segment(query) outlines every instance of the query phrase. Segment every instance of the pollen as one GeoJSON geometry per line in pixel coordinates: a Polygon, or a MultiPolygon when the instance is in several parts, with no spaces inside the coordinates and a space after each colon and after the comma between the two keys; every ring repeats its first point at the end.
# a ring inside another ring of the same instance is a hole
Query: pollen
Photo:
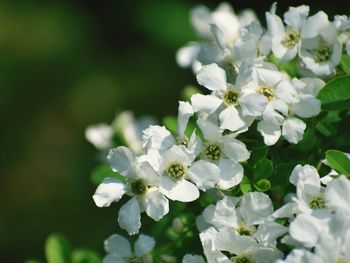
{"type": "Polygon", "coordinates": [[[170,165],[166,171],[166,174],[170,177],[177,180],[178,179],[180,179],[184,177],[186,173],[186,167],[183,165],[179,163],[174,163],[170,165]]]}
{"type": "Polygon", "coordinates": [[[136,195],[142,195],[146,193],[147,191],[147,186],[143,180],[142,179],[138,179],[132,182],[131,183],[131,192],[136,195]]]}
{"type": "Polygon", "coordinates": [[[227,91],[225,93],[223,97],[224,102],[225,106],[236,105],[239,97],[239,93],[233,87],[229,87],[227,91]]]}
{"type": "Polygon", "coordinates": [[[323,195],[318,195],[320,196],[317,196],[313,198],[312,199],[309,204],[310,206],[310,208],[315,209],[313,210],[318,209],[325,208],[325,201],[323,195]]]}
{"type": "Polygon", "coordinates": [[[333,51],[332,47],[325,43],[321,43],[316,50],[314,54],[314,59],[315,57],[316,62],[319,62],[318,63],[326,61],[330,59],[332,55],[333,51]]]}
{"type": "Polygon", "coordinates": [[[300,38],[300,33],[299,31],[295,29],[292,29],[287,31],[284,37],[281,41],[281,44],[286,47],[288,48],[292,48],[299,42],[300,38]]]}
{"type": "Polygon", "coordinates": [[[247,254],[242,254],[242,255],[231,258],[232,262],[237,263],[255,263],[255,261],[253,260],[251,255],[247,254]]]}
{"type": "Polygon", "coordinates": [[[267,86],[262,86],[258,88],[257,92],[263,95],[264,96],[270,101],[274,98],[274,91],[273,87],[267,86]]]}
{"type": "Polygon", "coordinates": [[[221,149],[218,145],[214,144],[210,144],[205,148],[204,153],[207,159],[211,161],[215,162],[219,160],[221,156],[221,149]]]}

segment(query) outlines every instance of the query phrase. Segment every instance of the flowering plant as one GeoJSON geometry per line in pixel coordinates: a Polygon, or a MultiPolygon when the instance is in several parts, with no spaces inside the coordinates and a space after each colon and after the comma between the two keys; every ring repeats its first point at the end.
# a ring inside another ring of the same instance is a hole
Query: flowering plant
{"type": "Polygon", "coordinates": [[[253,11],[246,10],[237,15],[228,4],[221,4],[213,12],[204,6],[196,6],[191,13],[191,21],[200,39],[179,49],[176,56],[179,66],[192,68],[201,89],[191,88],[191,95],[179,103],[177,118],[168,116],[160,126],[151,118],[135,119],[130,112],[122,113],[111,125],[101,124],[87,128],[86,136],[107,160],[93,172],[93,181],[98,184],[92,199],[98,207],[107,207],[116,202],[124,202],[118,213],[118,226],[132,236],[146,231],[148,236],[141,234],[135,245],[135,253],[131,252],[130,243],[123,237],[114,234],[105,241],[107,255],[103,262],[196,262],[350,262],[350,155],[343,152],[349,148],[348,131],[350,100],[350,18],[346,16],[335,16],[332,22],[323,10],[311,15],[308,6],[290,7],[281,19],[275,3],[266,14],[267,29],[261,25],[253,11]],[[142,217],[144,212],[152,221],[142,217]]]}

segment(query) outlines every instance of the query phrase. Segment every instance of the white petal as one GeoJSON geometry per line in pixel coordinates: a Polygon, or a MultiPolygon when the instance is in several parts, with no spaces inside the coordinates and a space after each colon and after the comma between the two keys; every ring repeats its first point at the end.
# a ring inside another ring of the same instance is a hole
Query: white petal
{"type": "Polygon", "coordinates": [[[108,207],[113,202],[118,202],[123,195],[126,191],[125,185],[118,180],[113,178],[105,178],[102,183],[98,186],[93,196],[93,199],[95,203],[98,207],[108,207]]]}
{"type": "Polygon", "coordinates": [[[197,187],[192,183],[184,179],[177,181],[178,182],[169,183],[170,181],[174,181],[170,178],[166,178],[164,175],[165,178],[162,179],[162,187],[161,191],[170,199],[175,201],[186,202],[191,202],[199,198],[199,192],[197,187]]]}
{"type": "Polygon", "coordinates": [[[287,141],[291,143],[296,144],[301,140],[302,140],[305,128],[306,128],[306,124],[301,120],[297,118],[292,117],[288,117],[283,124],[282,129],[282,136],[287,139],[287,141]]]}
{"type": "Polygon", "coordinates": [[[191,97],[191,103],[194,111],[197,112],[202,112],[209,113],[209,114],[214,112],[219,108],[222,103],[222,100],[214,96],[210,95],[209,95],[196,94],[191,97]]]}
{"type": "Polygon", "coordinates": [[[299,97],[297,92],[293,85],[288,81],[284,80],[282,80],[277,86],[275,91],[278,98],[287,103],[296,103],[299,101],[299,97]]]}
{"type": "Polygon", "coordinates": [[[201,119],[200,118],[197,120],[197,124],[198,126],[201,130],[205,139],[209,141],[214,142],[218,141],[221,136],[221,131],[219,127],[213,123],[207,120],[201,119]]]}
{"type": "Polygon", "coordinates": [[[273,123],[262,120],[258,123],[257,130],[260,132],[264,139],[264,143],[267,145],[274,145],[278,140],[281,135],[281,130],[279,126],[273,123]]]}
{"type": "Polygon", "coordinates": [[[256,93],[253,93],[243,96],[239,99],[239,103],[242,109],[242,111],[243,115],[252,116],[261,116],[262,113],[265,109],[266,105],[268,101],[266,97],[262,95],[256,93]]]}
{"type": "Polygon", "coordinates": [[[263,222],[266,218],[266,217],[271,215],[273,211],[273,208],[271,200],[268,195],[265,194],[260,192],[251,192],[244,194],[244,195],[241,200],[240,206],[240,210],[239,210],[247,225],[259,224],[263,222]]]}
{"type": "Polygon", "coordinates": [[[219,162],[220,174],[220,180],[218,184],[218,188],[221,189],[226,190],[235,186],[239,184],[241,181],[243,177],[244,173],[243,168],[240,164],[235,162],[231,160],[222,160],[219,162]]]}
{"type": "Polygon", "coordinates": [[[126,263],[126,261],[122,258],[116,255],[112,254],[110,254],[106,255],[103,259],[103,263],[126,263]]]}
{"type": "Polygon", "coordinates": [[[134,197],[133,197],[119,209],[118,221],[121,228],[126,230],[129,234],[129,235],[133,235],[138,233],[141,226],[140,206],[136,198],[134,197]]]}
{"type": "Polygon", "coordinates": [[[176,53],[176,60],[177,64],[181,67],[186,68],[190,67],[194,62],[200,49],[200,45],[195,43],[191,44],[191,43],[179,49],[176,53]]]}
{"type": "Polygon", "coordinates": [[[301,34],[302,38],[313,38],[317,36],[323,28],[327,27],[329,23],[327,14],[322,11],[320,11],[314,15],[309,17],[302,27],[301,34]]]}
{"type": "Polygon", "coordinates": [[[177,132],[180,137],[183,137],[190,117],[193,116],[194,112],[191,104],[188,102],[179,101],[178,115],[177,132]]]}
{"type": "Polygon", "coordinates": [[[169,202],[168,200],[162,193],[155,189],[155,190],[147,192],[143,200],[144,200],[144,204],[147,215],[156,221],[159,221],[165,215],[169,212],[169,202]]]}
{"type": "Polygon", "coordinates": [[[194,255],[186,254],[183,259],[182,262],[183,263],[205,263],[205,261],[202,256],[196,255],[194,255]]]}
{"type": "Polygon", "coordinates": [[[183,148],[177,145],[175,145],[172,147],[163,154],[162,157],[163,158],[160,167],[160,171],[161,173],[165,171],[169,166],[170,165],[174,163],[178,163],[183,165],[188,166],[192,163],[195,157],[195,156],[190,154],[190,153],[184,151],[183,148]]]}
{"type": "Polygon", "coordinates": [[[211,13],[209,9],[206,6],[202,5],[198,5],[191,10],[190,17],[191,23],[194,28],[195,29],[197,34],[198,34],[203,38],[210,38],[210,26],[209,28],[210,23],[212,23],[211,13]]]}
{"type": "Polygon", "coordinates": [[[245,144],[242,142],[230,136],[225,136],[224,139],[224,146],[223,151],[229,159],[234,160],[232,161],[239,162],[245,161],[250,158],[250,153],[247,149],[245,144]]]}
{"type": "Polygon", "coordinates": [[[313,96],[311,95],[302,95],[299,102],[293,105],[293,112],[298,115],[298,116],[303,118],[307,118],[315,116],[319,114],[321,110],[321,102],[313,96]]]}
{"type": "Polygon", "coordinates": [[[210,189],[214,187],[218,182],[220,177],[220,171],[219,167],[212,163],[207,161],[201,160],[194,162],[188,170],[188,176],[196,185],[199,189],[204,190],[210,189]]]}
{"type": "Polygon", "coordinates": [[[93,144],[96,148],[100,150],[104,150],[110,148],[112,144],[112,139],[113,131],[111,126],[107,124],[101,123],[103,124],[98,124],[91,126],[88,127],[85,131],[85,136],[88,141],[93,144]]]}
{"type": "Polygon", "coordinates": [[[135,243],[135,253],[137,257],[140,257],[152,251],[155,245],[155,241],[154,238],[151,237],[146,235],[140,234],[136,242],[135,243]]]}
{"type": "Polygon", "coordinates": [[[319,194],[321,186],[320,185],[320,177],[315,167],[308,165],[297,165],[293,170],[289,179],[290,182],[297,187],[297,191],[302,191],[300,192],[306,193],[312,196],[315,196],[319,194]]]}
{"type": "Polygon", "coordinates": [[[284,27],[283,23],[280,17],[274,14],[267,12],[266,14],[266,18],[268,30],[268,32],[272,37],[276,36],[280,36],[283,35],[285,30],[284,27]]]}
{"type": "Polygon", "coordinates": [[[131,247],[129,241],[124,237],[120,235],[114,234],[112,235],[104,241],[104,248],[107,253],[112,253],[117,255],[118,256],[123,257],[127,257],[131,255],[131,247]]]}
{"type": "Polygon", "coordinates": [[[300,28],[305,21],[307,17],[309,14],[309,6],[303,5],[296,7],[289,7],[289,9],[284,15],[284,20],[286,24],[292,28],[300,28]]]}
{"type": "Polygon", "coordinates": [[[203,67],[202,68],[197,75],[197,80],[199,84],[205,87],[210,90],[226,90],[227,86],[226,75],[225,71],[216,64],[214,62],[213,64],[207,65],[203,67]]]}
{"type": "Polygon", "coordinates": [[[150,125],[148,128],[143,131],[143,147],[147,152],[152,150],[159,151],[163,151],[170,148],[174,143],[174,139],[170,132],[163,126],[154,125],[150,125]]]}
{"type": "Polygon", "coordinates": [[[228,107],[220,113],[219,117],[221,124],[220,128],[223,129],[227,129],[231,131],[236,131],[244,126],[245,126],[245,122],[241,119],[237,110],[234,106],[230,106],[228,107]]]}
{"type": "Polygon", "coordinates": [[[345,252],[345,256],[346,262],[350,262],[350,230],[348,230],[345,236],[345,246],[344,244],[345,250],[344,248],[345,252]]]}
{"type": "Polygon", "coordinates": [[[135,163],[136,159],[133,153],[128,148],[123,146],[118,147],[110,150],[107,159],[109,162],[111,166],[112,170],[126,176],[129,175],[130,170],[132,165],[135,163]]]}
{"type": "Polygon", "coordinates": [[[312,247],[316,244],[321,231],[325,226],[321,224],[319,220],[314,217],[310,215],[304,214],[299,214],[296,218],[290,225],[290,234],[293,238],[301,243],[306,247],[312,247]]]}
{"type": "Polygon", "coordinates": [[[215,226],[216,228],[221,229],[233,228],[238,226],[240,222],[240,216],[238,216],[236,210],[236,206],[240,199],[236,197],[226,197],[218,201],[215,206],[213,205],[208,206],[203,212],[203,217],[206,222],[211,224],[215,226]]]}
{"type": "Polygon", "coordinates": [[[350,182],[345,176],[341,176],[341,177],[334,180],[328,184],[325,193],[326,204],[330,207],[337,210],[343,211],[349,214],[350,216],[350,182]]]}

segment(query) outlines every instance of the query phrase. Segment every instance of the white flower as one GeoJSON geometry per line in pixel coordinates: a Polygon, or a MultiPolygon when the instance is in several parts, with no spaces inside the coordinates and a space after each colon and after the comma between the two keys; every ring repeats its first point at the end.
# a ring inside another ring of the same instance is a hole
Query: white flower
{"type": "Polygon", "coordinates": [[[267,247],[262,246],[258,244],[254,238],[249,236],[242,236],[235,231],[231,230],[221,230],[221,231],[212,233],[212,246],[205,250],[204,251],[209,263],[214,262],[246,262],[251,263],[255,262],[268,263],[273,262],[283,256],[283,253],[275,248],[267,247]],[[214,256],[218,255],[220,257],[220,261],[213,261],[214,256]],[[221,251],[224,251],[230,255],[224,254],[221,251]]]}
{"type": "MultiPolygon", "coordinates": [[[[308,18],[303,27],[301,32],[302,40],[301,48],[299,54],[302,63],[301,66],[313,75],[324,77],[330,76],[335,68],[340,63],[340,59],[342,52],[342,47],[338,37],[336,28],[332,23],[328,21],[328,16],[323,12],[321,11],[316,14],[308,18]]],[[[302,74],[309,73],[301,71],[302,74]]]]}
{"type": "Polygon", "coordinates": [[[277,260],[276,263],[297,263],[295,262],[302,263],[307,263],[318,262],[322,262],[322,259],[305,249],[295,249],[293,250],[292,250],[284,260],[277,260]]]}
{"type": "Polygon", "coordinates": [[[145,235],[141,234],[135,243],[134,250],[136,252],[132,252],[130,244],[128,240],[120,235],[114,234],[107,238],[104,242],[104,247],[107,254],[103,259],[103,263],[125,263],[129,262],[152,263],[152,257],[150,253],[153,249],[155,245],[155,241],[152,237],[145,235]]]}
{"type": "Polygon", "coordinates": [[[108,150],[111,146],[112,148],[112,140],[113,130],[111,126],[107,124],[103,123],[99,124],[96,124],[88,127],[85,131],[85,136],[88,141],[92,144],[99,150],[108,150]]]}
{"type": "Polygon", "coordinates": [[[210,161],[220,169],[220,176],[217,187],[221,189],[229,189],[239,184],[243,177],[243,168],[240,163],[249,159],[250,153],[246,148],[245,144],[235,138],[234,134],[225,135],[225,131],[222,130],[217,126],[209,121],[201,119],[197,119],[197,125],[201,130],[205,140],[206,140],[201,150],[202,154],[201,157],[205,160],[210,161]]]}
{"type": "Polygon", "coordinates": [[[195,155],[184,151],[182,147],[175,145],[163,153],[159,166],[159,173],[162,175],[161,180],[161,190],[169,199],[185,202],[190,202],[196,200],[199,196],[198,188],[204,191],[213,187],[218,183],[220,170],[217,166],[207,161],[201,160],[194,162],[195,155]]]}
{"type": "Polygon", "coordinates": [[[161,183],[161,177],[148,162],[138,160],[128,148],[122,146],[111,150],[107,158],[111,166],[113,171],[117,172],[126,177],[125,183],[113,178],[106,178],[97,188],[93,197],[95,204],[99,207],[104,207],[108,206],[113,202],[118,202],[125,192],[132,197],[128,202],[123,205],[119,211],[118,221],[121,228],[127,230],[130,235],[137,234],[141,226],[140,215],[141,211],[146,211],[146,214],[156,221],[160,220],[169,210],[169,206],[167,198],[158,190],[161,183]]]}
{"type": "Polygon", "coordinates": [[[284,15],[284,20],[287,26],[285,28],[280,17],[275,14],[276,10],[276,4],[272,8],[271,12],[267,12],[266,15],[268,29],[268,33],[271,37],[272,47],[272,51],[275,56],[279,59],[281,63],[291,60],[298,54],[302,38],[301,33],[302,28],[304,25],[307,17],[309,13],[309,7],[304,5],[296,7],[290,7],[288,11],[284,15]]]}

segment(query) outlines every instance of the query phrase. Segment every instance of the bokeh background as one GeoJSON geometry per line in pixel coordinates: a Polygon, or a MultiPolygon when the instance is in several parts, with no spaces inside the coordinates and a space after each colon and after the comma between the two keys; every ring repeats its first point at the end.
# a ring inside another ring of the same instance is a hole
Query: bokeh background
{"type": "MultiPolygon", "coordinates": [[[[190,70],[180,69],[175,62],[175,51],[187,42],[196,38],[188,19],[190,8],[202,2],[213,9],[220,1],[177,1],[173,0],[151,1],[130,1],[66,0],[55,1],[39,0],[0,0],[0,112],[1,116],[0,187],[1,198],[0,207],[0,262],[22,262],[26,259],[35,258],[44,261],[43,243],[49,234],[57,231],[65,234],[74,246],[92,248],[102,253],[102,241],[116,230],[117,208],[113,206],[107,209],[96,209],[91,197],[95,187],[89,179],[92,168],[97,165],[96,150],[84,140],[84,129],[88,125],[100,122],[110,122],[118,110],[132,109],[137,115],[148,114],[160,117],[170,114],[176,114],[178,97],[185,84],[195,84],[195,79],[190,70]]],[[[289,5],[310,4],[313,12],[323,8],[329,15],[350,13],[350,2],[343,0],[327,1],[278,1],[280,15],[289,5]]],[[[237,11],[244,8],[252,8],[262,17],[273,1],[242,1],[230,1],[237,11]]]]}

